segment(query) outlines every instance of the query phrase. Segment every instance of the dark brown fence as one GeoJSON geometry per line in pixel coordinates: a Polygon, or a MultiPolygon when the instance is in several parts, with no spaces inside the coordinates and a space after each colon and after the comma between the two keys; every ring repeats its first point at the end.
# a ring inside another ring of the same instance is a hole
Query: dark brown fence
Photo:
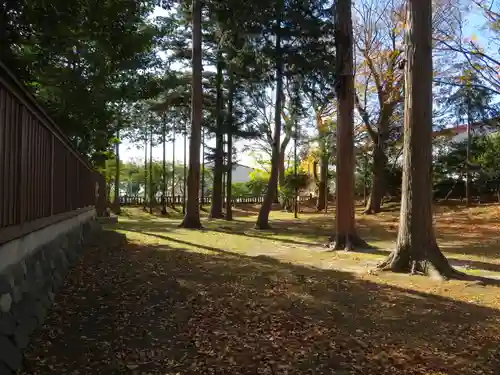
{"type": "Polygon", "coordinates": [[[83,156],[73,147],[67,138],[24,87],[0,61],[0,244],[69,217],[95,204],[95,173],[83,156]]]}

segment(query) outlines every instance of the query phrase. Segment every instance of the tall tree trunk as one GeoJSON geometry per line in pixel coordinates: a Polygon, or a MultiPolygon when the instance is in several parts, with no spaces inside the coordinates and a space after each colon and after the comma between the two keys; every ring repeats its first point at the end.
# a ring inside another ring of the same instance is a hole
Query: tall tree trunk
{"type": "Polygon", "coordinates": [[[278,179],[278,184],[279,188],[278,188],[276,193],[276,197],[281,206],[281,209],[288,209],[289,203],[287,198],[282,195],[281,197],[279,194],[279,189],[284,190],[285,186],[285,149],[282,147],[280,147],[279,161],[279,165],[278,170],[279,170],[278,179]]]}
{"type": "Polygon", "coordinates": [[[119,190],[120,184],[120,156],[119,152],[120,148],[119,144],[120,144],[119,140],[120,134],[119,130],[120,130],[118,125],[117,133],[117,137],[118,141],[115,146],[116,159],[115,160],[116,164],[115,173],[114,196],[113,210],[115,214],[119,215],[121,213],[120,202],[120,188],[119,190]]]}
{"type": "MultiPolygon", "coordinates": [[[[278,180],[279,188],[283,189],[285,184],[285,179],[286,171],[285,162],[286,150],[289,143],[291,139],[290,130],[285,127],[285,131],[284,138],[280,145],[279,162],[279,176],[278,180]]],[[[281,203],[283,209],[289,206],[289,202],[285,198],[281,203]]],[[[279,189],[276,189],[275,203],[279,203],[280,196],[279,195],[279,189]]]]}
{"type": "Polygon", "coordinates": [[[143,200],[144,198],[143,207],[144,211],[147,211],[147,198],[148,174],[148,165],[147,161],[148,157],[147,149],[148,151],[148,147],[147,130],[144,135],[145,139],[145,151],[144,172],[144,191],[143,200]]]}
{"type": "Polygon", "coordinates": [[[173,131],[172,158],[172,179],[171,194],[172,204],[172,208],[175,209],[175,144],[176,130],[174,125],[173,131]]]}
{"type": "Polygon", "coordinates": [[[370,194],[366,205],[365,212],[367,214],[375,214],[381,212],[381,205],[386,189],[386,179],[385,175],[386,173],[387,159],[384,145],[378,142],[374,146],[372,154],[373,163],[370,194]]]}
{"type": "Polygon", "coordinates": [[[282,148],[284,147],[280,147],[279,162],[279,180],[278,178],[279,183],[279,187],[282,189],[284,188],[285,180],[285,149],[282,148]]]}
{"type": "Polygon", "coordinates": [[[182,202],[183,206],[182,211],[184,215],[186,211],[186,197],[187,193],[186,189],[187,185],[187,127],[185,124],[184,135],[184,145],[183,166],[183,191],[182,202]]]}
{"type": "Polygon", "coordinates": [[[108,182],[106,184],[106,207],[110,207],[109,206],[111,202],[109,201],[111,192],[111,179],[108,179],[108,182]]]}
{"type": "Polygon", "coordinates": [[[407,9],[407,20],[405,40],[406,48],[404,134],[402,194],[400,219],[396,250],[380,265],[381,269],[399,272],[420,272],[431,275],[451,277],[459,274],[450,265],[440,250],[435,239],[432,217],[432,79],[433,75],[431,26],[432,22],[431,0],[408,0],[407,9]]]}
{"type": "Polygon", "coordinates": [[[153,163],[152,157],[153,139],[153,128],[151,125],[150,130],[150,144],[149,165],[149,211],[151,215],[153,212],[154,199],[153,182],[153,167],[152,163],[153,163]]]}
{"type": "Polygon", "coordinates": [[[223,192],[224,145],[223,120],[223,93],[222,89],[223,81],[223,62],[221,53],[219,50],[217,57],[216,89],[216,140],[214,165],[213,174],[212,199],[210,215],[211,218],[222,218],[223,214],[222,210],[223,202],[222,198],[223,192]]]}
{"type": "MultiPolygon", "coordinates": [[[[298,130],[298,121],[299,120],[295,119],[294,126],[294,174],[295,178],[297,178],[298,172],[298,157],[297,152],[298,130]]],[[[294,198],[293,202],[294,206],[294,218],[298,219],[298,214],[299,206],[298,208],[299,191],[297,187],[296,186],[294,193],[294,198]]]]}
{"type": "Polygon", "coordinates": [[[320,177],[318,187],[318,197],[316,209],[319,211],[323,210],[326,208],[328,197],[328,161],[329,159],[326,147],[326,145],[322,145],[321,155],[320,162],[320,177]]]}
{"type": "Polygon", "coordinates": [[[355,224],[354,193],[354,173],[355,169],[354,146],[354,107],[353,34],[352,23],[351,0],[336,0],[336,23],[337,79],[337,119],[336,190],[336,234],[332,245],[333,249],[351,249],[357,246],[362,247],[367,246],[365,242],[359,238],[356,231],[355,224]]]}
{"type": "Polygon", "coordinates": [[[205,132],[202,128],[202,155],[201,184],[201,194],[200,209],[202,209],[205,199],[205,132]]]}
{"type": "Polygon", "coordinates": [[[166,162],[166,120],[167,119],[163,118],[162,125],[162,141],[163,145],[162,164],[162,196],[161,200],[162,209],[161,211],[162,215],[167,215],[166,200],[167,177],[166,162]]]}
{"type": "Polygon", "coordinates": [[[223,205],[224,207],[225,203],[226,186],[226,179],[227,173],[225,172],[223,172],[223,177],[222,175],[223,184],[222,182],[223,187],[222,192],[222,199],[223,205]]]}
{"type": "Polygon", "coordinates": [[[190,149],[188,179],[188,198],[186,204],[186,211],[184,219],[180,226],[187,228],[201,228],[199,200],[200,176],[200,153],[202,118],[202,106],[203,102],[202,81],[202,24],[202,5],[201,0],[192,0],[192,87],[191,126],[190,149]]]}
{"type": "Polygon", "coordinates": [[[471,195],[472,197],[471,190],[471,172],[470,168],[471,158],[471,132],[472,118],[469,107],[467,112],[468,117],[467,126],[467,134],[466,157],[466,186],[465,184],[466,192],[466,206],[470,206],[472,202],[471,195]]]}
{"type": "Polygon", "coordinates": [[[274,141],[272,149],[271,167],[271,171],[265,196],[259,212],[256,224],[256,229],[266,229],[270,228],[269,221],[269,216],[274,199],[275,200],[277,192],[279,168],[280,148],[281,122],[282,91],[283,89],[283,60],[281,44],[281,26],[283,0],[280,0],[277,5],[277,26],[275,52],[276,56],[276,93],[275,114],[274,141]]]}
{"type": "Polygon", "coordinates": [[[227,126],[227,166],[226,189],[226,212],[225,219],[229,221],[233,220],[232,207],[232,165],[233,129],[233,113],[234,91],[234,74],[230,72],[229,82],[228,103],[227,118],[226,122],[227,126]]]}

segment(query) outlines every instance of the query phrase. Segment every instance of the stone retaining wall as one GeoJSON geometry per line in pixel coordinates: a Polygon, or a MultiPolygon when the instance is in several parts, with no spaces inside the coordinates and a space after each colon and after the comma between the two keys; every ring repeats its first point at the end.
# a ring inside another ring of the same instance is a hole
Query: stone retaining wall
{"type": "Polygon", "coordinates": [[[30,336],[37,327],[42,324],[69,267],[77,261],[85,243],[99,227],[94,218],[94,210],[85,213],[30,234],[25,237],[0,246],[0,375],[15,373],[22,365],[22,353],[29,343],[30,336]]]}

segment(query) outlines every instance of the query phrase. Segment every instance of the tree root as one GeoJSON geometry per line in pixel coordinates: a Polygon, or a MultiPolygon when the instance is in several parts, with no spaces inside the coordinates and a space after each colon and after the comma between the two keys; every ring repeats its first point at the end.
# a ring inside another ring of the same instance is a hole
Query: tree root
{"type": "Polygon", "coordinates": [[[199,219],[191,219],[187,217],[184,217],[183,221],[179,225],[178,227],[180,228],[191,229],[202,229],[203,227],[199,219]]]}
{"type": "Polygon", "coordinates": [[[225,216],[221,213],[219,214],[214,215],[210,214],[209,217],[209,219],[215,220],[218,219],[223,219],[224,217],[225,216]]]}
{"type": "Polygon", "coordinates": [[[326,245],[330,250],[335,251],[337,250],[352,251],[356,248],[363,249],[369,249],[374,248],[362,239],[356,234],[337,234],[334,236],[329,237],[328,242],[326,245]]]}
{"type": "Polygon", "coordinates": [[[398,273],[407,273],[411,275],[425,275],[435,279],[442,280],[454,279],[461,280],[471,280],[470,276],[453,268],[437,247],[432,252],[428,252],[425,259],[412,259],[408,250],[404,249],[398,249],[393,252],[382,262],[376,267],[377,270],[384,271],[388,271],[398,273]]]}
{"type": "Polygon", "coordinates": [[[259,230],[270,230],[271,228],[270,224],[268,223],[262,223],[256,222],[254,229],[259,230]]]}

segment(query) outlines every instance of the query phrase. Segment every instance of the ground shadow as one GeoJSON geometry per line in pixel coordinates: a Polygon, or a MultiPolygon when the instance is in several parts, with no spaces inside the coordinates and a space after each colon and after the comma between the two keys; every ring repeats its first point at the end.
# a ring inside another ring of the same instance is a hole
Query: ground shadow
{"type": "Polygon", "coordinates": [[[207,254],[187,249],[124,243],[116,233],[105,233],[95,247],[89,249],[67,279],[44,326],[35,336],[27,354],[27,363],[39,374],[67,373],[100,374],[256,374],[418,374],[445,373],[451,375],[480,373],[496,374],[500,359],[500,311],[432,295],[356,279],[349,273],[296,266],[267,257],[252,258],[212,247],[207,254]]]}

